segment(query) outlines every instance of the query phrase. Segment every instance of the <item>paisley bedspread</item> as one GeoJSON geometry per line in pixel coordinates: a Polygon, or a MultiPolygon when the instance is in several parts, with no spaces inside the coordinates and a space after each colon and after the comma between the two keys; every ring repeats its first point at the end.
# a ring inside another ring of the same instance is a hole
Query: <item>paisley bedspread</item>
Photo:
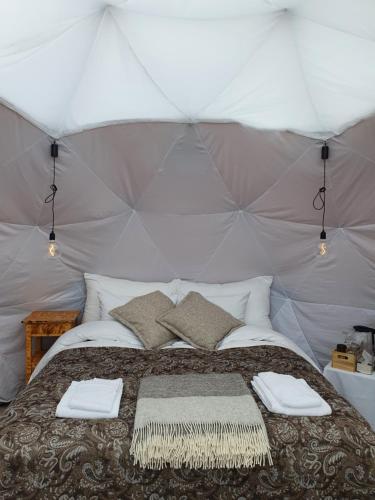
{"type": "Polygon", "coordinates": [[[70,349],[57,354],[42,371],[19,395],[0,420],[0,499],[91,500],[126,499],[175,500],[218,499],[224,500],[267,499],[375,499],[375,435],[364,420],[309,363],[296,354],[284,348],[271,346],[258,346],[211,352],[184,349],[153,351],[144,351],[112,347],[70,349]],[[176,469],[143,470],[133,464],[129,451],[131,441],[139,380],[145,375],[220,372],[240,372],[248,383],[257,372],[269,370],[287,373],[303,378],[326,399],[333,409],[333,415],[325,417],[290,417],[268,413],[256,395],[254,396],[262,412],[269,437],[274,465],[254,468],[203,470],[176,469]],[[118,420],[79,420],[54,418],[56,405],[72,380],[88,379],[96,376],[106,378],[124,377],[124,388],[118,420]]]}

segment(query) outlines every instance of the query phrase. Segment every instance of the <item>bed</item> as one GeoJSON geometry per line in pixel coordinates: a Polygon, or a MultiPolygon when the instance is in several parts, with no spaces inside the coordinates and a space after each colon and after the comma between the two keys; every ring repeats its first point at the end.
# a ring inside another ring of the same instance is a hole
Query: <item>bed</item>
{"type": "Polygon", "coordinates": [[[210,352],[190,348],[181,342],[164,349],[149,351],[130,344],[122,338],[116,322],[97,321],[87,323],[62,336],[38,366],[29,385],[21,392],[0,420],[0,498],[5,499],[117,499],[260,499],[367,499],[375,497],[375,435],[364,419],[327,382],[307,356],[283,336],[269,329],[257,327],[245,327],[216,351],[210,352]],[[217,373],[240,372],[248,384],[255,373],[272,370],[304,378],[332,406],[332,415],[324,417],[292,417],[269,413],[254,393],[254,397],[262,412],[270,441],[273,465],[253,468],[205,470],[175,469],[166,468],[160,471],[138,468],[129,454],[139,381],[143,376],[152,374],[217,373]],[[118,420],[93,420],[55,419],[56,406],[72,380],[88,379],[93,377],[112,378],[123,377],[124,388],[118,420]]]}

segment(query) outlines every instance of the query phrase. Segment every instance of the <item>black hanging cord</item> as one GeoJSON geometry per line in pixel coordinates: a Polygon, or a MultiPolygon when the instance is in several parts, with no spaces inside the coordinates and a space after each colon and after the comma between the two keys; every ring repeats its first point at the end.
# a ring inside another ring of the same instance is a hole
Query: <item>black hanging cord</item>
{"type": "Polygon", "coordinates": [[[326,161],[329,156],[329,147],[325,140],[321,150],[321,158],[323,161],[323,186],[319,188],[317,193],[313,200],[313,206],[315,210],[322,211],[322,230],[320,236],[321,239],[326,239],[325,224],[326,202],[326,161]]]}
{"type": "Polygon", "coordinates": [[[56,193],[58,189],[55,182],[56,176],[56,159],[58,156],[58,145],[55,140],[51,145],[51,156],[53,159],[53,178],[51,186],[50,184],[51,193],[45,198],[44,203],[51,203],[52,217],[52,226],[49,240],[55,240],[54,225],[55,227],[55,199],[56,193]]]}

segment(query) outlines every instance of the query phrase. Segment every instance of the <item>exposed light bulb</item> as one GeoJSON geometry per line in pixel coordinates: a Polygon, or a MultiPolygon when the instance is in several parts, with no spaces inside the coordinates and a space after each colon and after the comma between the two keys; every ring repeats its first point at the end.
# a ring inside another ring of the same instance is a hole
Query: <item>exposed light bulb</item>
{"type": "Polygon", "coordinates": [[[56,243],[55,236],[54,232],[51,232],[49,237],[48,250],[48,257],[58,257],[60,254],[58,244],[56,243]]]}
{"type": "Polygon", "coordinates": [[[322,256],[326,255],[327,253],[327,247],[326,240],[325,242],[324,240],[319,243],[319,255],[322,256]]]}
{"type": "Polygon", "coordinates": [[[327,246],[326,237],[326,233],[323,229],[322,232],[320,234],[319,253],[320,256],[322,256],[326,255],[328,250],[327,246]]]}

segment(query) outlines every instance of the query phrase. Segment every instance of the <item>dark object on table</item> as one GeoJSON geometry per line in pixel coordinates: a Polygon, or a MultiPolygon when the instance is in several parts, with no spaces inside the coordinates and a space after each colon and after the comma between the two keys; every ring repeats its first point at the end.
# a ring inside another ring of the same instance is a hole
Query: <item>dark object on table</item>
{"type": "Polygon", "coordinates": [[[336,351],[339,352],[345,352],[343,353],[347,352],[347,346],[344,344],[337,344],[337,346],[336,351]]]}
{"type": "Polygon", "coordinates": [[[361,332],[370,333],[372,337],[372,351],[375,356],[375,343],[374,339],[375,333],[375,328],[367,327],[369,326],[360,325],[356,325],[352,328],[357,332],[361,332]]]}

